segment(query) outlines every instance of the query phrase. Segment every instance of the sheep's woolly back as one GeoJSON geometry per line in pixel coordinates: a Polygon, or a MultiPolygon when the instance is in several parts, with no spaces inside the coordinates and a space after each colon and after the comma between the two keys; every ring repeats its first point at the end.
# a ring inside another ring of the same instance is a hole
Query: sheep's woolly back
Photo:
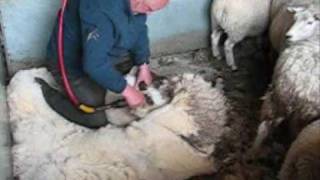
{"type": "Polygon", "coordinates": [[[294,123],[293,128],[303,128],[311,120],[320,115],[320,93],[319,88],[320,90],[320,48],[319,44],[307,41],[303,41],[292,45],[286,49],[281,55],[274,70],[273,85],[273,90],[271,99],[275,103],[277,108],[279,108],[279,115],[282,116],[291,118],[291,123],[294,123]]]}
{"type": "Polygon", "coordinates": [[[258,35],[266,30],[268,24],[269,16],[269,9],[271,4],[270,0],[244,0],[240,1],[228,0],[214,0],[212,5],[213,7],[211,12],[217,24],[222,27],[231,39],[237,42],[247,36],[254,36],[258,35]]]}
{"type": "Polygon", "coordinates": [[[168,180],[181,180],[195,175],[212,172],[219,166],[211,155],[215,150],[215,145],[224,132],[224,127],[227,107],[223,96],[219,90],[212,87],[198,76],[186,75],[179,77],[172,81],[175,90],[173,100],[168,104],[152,112],[140,121],[131,123],[127,128],[120,128],[110,125],[95,131],[70,123],[49,108],[44,99],[39,85],[34,81],[34,77],[40,77],[51,83],[52,79],[45,69],[22,70],[13,77],[8,87],[8,98],[10,110],[10,121],[12,126],[14,143],[13,150],[14,174],[22,180],[95,180],[107,179],[114,180],[168,180]]]}
{"type": "MultiPolygon", "coordinates": [[[[189,105],[186,111],[191,118],[192,116],[199,128],[197,135],[192,135],[187,138],[193,145],[202,150],[208,153],[212,153],[213,149],[212,145],[213,145],[221,141],[221,135],[227,132],[227,128],[225,127],[227,118],[226,113],[227,106],[225,97],[220,93],[218,89],[211,88],[211,84],[205,82],[201,76],[195,76],[191,74],[180,77],[179,82],[174,90],[177,92],[182,91],[186,91],[184,95],[189,97],[187,98],[183,98],[188,100],[187,104],[189,105]]],[[[173,104],[176,103],[181,95],[180,96],[179,92],[177,97],[173,99],[173,104]]]]}
{"type": "Polygon", "coordinates": [[[318,120],[309,125],[301,131],[298,137],[293,143],[290,148],[288,152],[284,163],[282,166],[280,173],[280,180],[315,180],[319,179],[320,175],[320,170],[319,172],[320,166],[320,118],[318,120]]]}

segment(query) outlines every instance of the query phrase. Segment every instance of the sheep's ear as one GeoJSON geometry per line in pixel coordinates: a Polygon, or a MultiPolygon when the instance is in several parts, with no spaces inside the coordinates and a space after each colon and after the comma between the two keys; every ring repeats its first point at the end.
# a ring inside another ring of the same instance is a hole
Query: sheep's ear
{"type": "Polygon", "coordinates": [[[292,13],[300,12],[306,9],[306,7],[300,6],[291,6],[287,7],[287,10],[292,13]]]}

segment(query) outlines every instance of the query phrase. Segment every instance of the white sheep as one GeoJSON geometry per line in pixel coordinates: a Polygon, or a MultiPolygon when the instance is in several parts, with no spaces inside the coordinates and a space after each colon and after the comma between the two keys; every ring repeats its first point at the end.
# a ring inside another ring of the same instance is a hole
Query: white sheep
{"type": "Polygon", "coordinates": [[[296,13],[294,17],[296,22],[286,35],[289,41],[292,42],[297,42],[302,40],[307,39],[311,40],[313,43],[318,44],[320,33],[320,1],[316,1],[307,7],[293,7],[289,10],[296,13]]]}
{"type": "Polygon", "coordinates": [[[265,99],[261,109],[261,120],[263,121],[258,129],[257,136],[253,148],[256,151],[260,146],[262,142],[268,135],[272,129],[284,120],[288,120],[290,126],[290,130],[293,138],[299,133],[301,129],[314,120],[320,115],[320,87],[320,45],[320,22],[318,18],[319,12],[318,5],[312,5],[307,8],[293,8],[290,10],[295,11],[295,22],[287,34],[290,44],[281,54],[277,61],[271,86],[264,99],[265,99]]]}
{"type": "Polygon", "coordinates": [[[279,180],[318,180],[320,176],[320,118],[303,129],[297,138],[292,144],[287,154],[279,175],[279,180]]]}
{"type": "Polygon", "coordinates": [[[293,13],[289,11],[291,11],[291,7],[301,7],[303,8],[309,4],[310,4],[316,1],[317,0],[272,0],[270,19],[269,34],[269,38],[272,46],[274,50],[275,50],[279,53],[285,47],[286,41],[286,36],[287,32],[291,27],[294,22],[293,13]]]}
{"type": "Polygon", "coordinates": [[[51,83],[52,79],[44,68],[20,71],[13,77],[7,89],[8,95],[8,102],[10,109],[10,122],[12,129],[14,144],[12,149],[13,157],[14,175],[21,180],[94,180],[108,179],[113,180],[169,180],[183,180],[195,175],[214,172],[221,162],[216,160],[214,154],[224,134],[231,133],[230,129],[226,126],[228,105],[225,98],[219,89],[213,88],[209,82],[204,81],[202,77],[190,74],[181,76],[171,79],[174,98],[168,104],[153,111],[137,122],[133,122],[126,127],[121,128],[111,125],[94,131],[69,122],[52,110],[46,103],[42,95],[40,86],[33,78],[39,77],[51,83]]]}
{"type": "Polygon", "coordinates": [[[246,37],[251,36],[256,36],[262,34],[266,29],[269,21],[269,12],[270,8],[271,0],[215,0],[212,2],[211,13],[211,23],[212,29],[211,40],[212,52],[215,57],[219,59],[222,57],[219,50],[219,42],[221,37],[224,32],[226,33],[228,37],[224,43],[224,50],[227,64],[231,66],[232,70],[236,70],[237,68],[234,60],[233,49],[235,45],[246,37]]]}

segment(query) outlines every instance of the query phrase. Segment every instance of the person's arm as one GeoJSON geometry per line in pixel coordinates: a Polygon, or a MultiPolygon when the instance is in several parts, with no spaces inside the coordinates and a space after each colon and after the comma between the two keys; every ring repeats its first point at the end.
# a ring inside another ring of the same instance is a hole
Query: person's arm
{"type": "Polygon", "coordinates": [[[124,78],[121,73],[116,70],[113,65],[109,58],[108,52],[110,51],[113,46],[114,42],[114,36],[113,38],[114,31],[112,22],[106,17],[105,20],[97,19],[95,23],[82,21],[82,32],[83,54],[83,69],[88,75],[90,77],[103,87],[107,89],[117,93],[121,93],[125,88],[127,84],[124,78]]]}
{"type": "Polygon", "coordinates": [[[102,23],[89,23],[83,22],[82,25],[83,56],[83,68],[86,73],[94,80],[103,87],[117,93],[121,93],[130,107],[133,108],[143,105],[145,101],[143,94],[134,88],[127,84],[127,83],[123,76],[115,69],[113,65],[110,61],[108,53],[113,46],[114,41],[113,34],[113,26],[110,20],[101,21],[103,20],[97,18],[97,22],[104,22],[102,23]]]}
{"type": "Polygon", "coordinates": [[[144,24],[142,28],[138,38],[134,46],[131,51],[133,55],[133,61],[135,65],[139,66],[139,72],[137,77],[136,86],[137,86],[142,82],[147,83],[145,84],[150,85],[152,81],[152,77],[151,72],[149,68],[149,63],[150,51],[148,33],[148,29],[146,24],[144,24]]]}
{"type": "Polygon", "coordinates": [[[150,51],[148,33],[148,29],[146,24],[144,24],[140,32],[139,31],[139,36],[134,46],[131,50],[131,52],[133,56],[133,61],[135,65],[139,66],[143,64],[147,64],[149,63],[150,51]]]}

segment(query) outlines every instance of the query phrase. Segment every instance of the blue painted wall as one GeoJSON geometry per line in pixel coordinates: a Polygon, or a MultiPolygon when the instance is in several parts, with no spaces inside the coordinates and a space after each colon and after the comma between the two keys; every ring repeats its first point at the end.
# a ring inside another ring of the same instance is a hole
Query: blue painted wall
{"type": "MultiPolygon", "coordinates": [[[[42,61],[45,55],[45,49],[53,24],[57,10],[59,6],[60,0],[0,0],[0,16],[5,37],[6,57],[8,64],[9,70],[11,74],[18,69],[31,66],[42,61]]],[[[169,5],[163,10],[155,13],[150,16],[148,21],[149,29],[149,33],[151,41],[151,48],[154,55],[164,54],[185,51],[204,47],[208,45],[209,17],[209,5],[212,0],[171,0],[169,5]]]]}

